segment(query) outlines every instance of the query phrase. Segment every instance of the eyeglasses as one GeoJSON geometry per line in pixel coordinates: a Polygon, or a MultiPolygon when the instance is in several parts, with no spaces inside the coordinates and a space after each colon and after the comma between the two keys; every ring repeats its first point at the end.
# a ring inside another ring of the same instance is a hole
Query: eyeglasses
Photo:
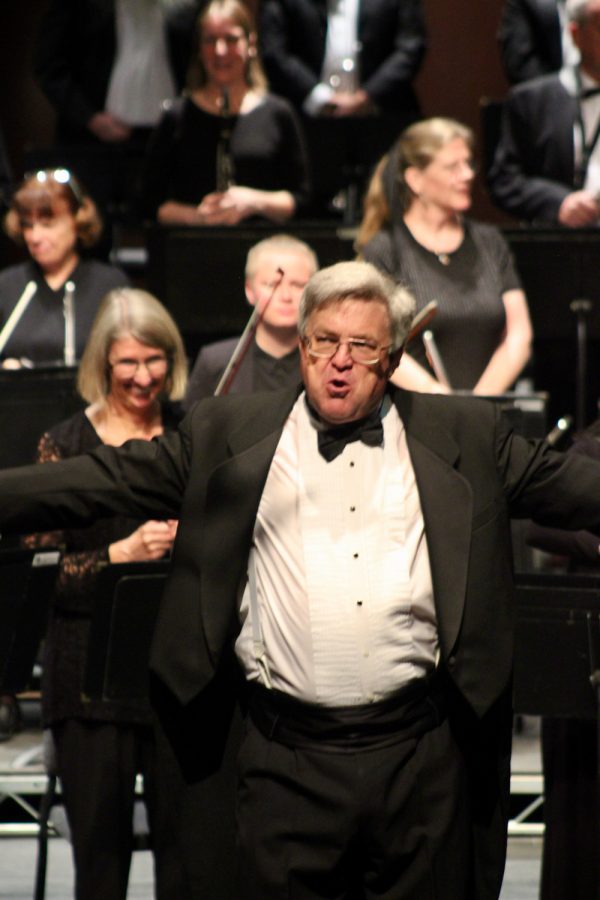
{"type": "Polygon", "coordinates": [[[167,371],[169,364],[169,359],[165,356],[161,355],[157,355],[142,361],[127,359],[121,359],[114,362],[115,363],[108,362],[108,366],[114,373],[123,378],[134,378],[140,367],[144,367],[152,378],[157,378],[163,376],[167,371]]]}
{"type": "Polygon", "coordinates": [[[69,187],[79,207],[83,206],[83,193],[80,186],[72,173],[63,167],[52,169],[41,169],[26,173],[24,177],[24,181],[35,180],[41,184],[47,183],[50,179],[61,185],[65,185],[69,187]]]}
{"type": "Polygon", "coordinates": [[[379,362],[382,352],[389,349],[392,344],[380,345],[375,342],[358,338],[350,338],[345,340],[329,335],[314,334],[303,339],[308,352],[314,358],[330,359],[334,356],[342,345],[346,345],[350,356],[353,361],[367,365],[374,365],[379,362]]]}

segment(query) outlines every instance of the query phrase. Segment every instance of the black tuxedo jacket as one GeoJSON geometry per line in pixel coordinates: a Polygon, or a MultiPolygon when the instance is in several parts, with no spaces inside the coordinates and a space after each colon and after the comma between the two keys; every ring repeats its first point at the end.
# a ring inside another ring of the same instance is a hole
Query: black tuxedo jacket
{"type": "MultiPolygon", "coordinates": [[[[421,0],[360,0],[358,26],[360,84],[376,105],[386,112],[401,114],[408,112],[418,113],[418,104],[411,83],[417,72],[426,48],[425,23],[421,0]]],[[[272,90],[286,97],[299,107],[319,81],[325,50],[327,23],[327,0],[262,0],[259,36],[262,57],[272,90]]]]}
{"type": "Polygon", "coordinates": [[[510,83],[518,83],[560,70],[562,63],[562,45],[561,26],[557,6],[557,0],[506,0],[498,34],[504,68],[510,83]]]}
{"type": "MultiPolygon", "coordinates": [[[[161,690],[165,719],[190,706],[198,716],[204,705],[218,711],[214,684],[238,628],[236,610],[240,587],[245,583],[247,562],[258,505],[275,449],[296,393],[287,391],[204,400],[194,407],[177,432],[153,441],[132,441],[120,448],[103,446],[92,454],[47,466],[17,468],[0,473],[0,529],[20,532],[86,525],[100,516],[124,514],[140,518],[180,517],[173,562],[155,635],[152,666],[161,690]]],[[[509,516],[534,518],[543,524],[600,530],[600,463],[553,452],[543,443],[531,443],[510,433],[493,403],[467,398],[429,396],[393,391],[394,402],[405,425],[423,511],[431,565],[442,665],[467,705],[482,718],[506,690],[511,678],[513,627],[513,594],[509,516]]],[[[216,719],[204,737],[204,752],[209,754],[211,739],[219,743],[216,719]]]]}
{"type": "Polygon", "coordinates": [[[494,201],[502,208],[516,217],[531,221],[556,222],[561,202],[575,187],[575,169],[573,132],[577,114],[577,99],[566,91],[557,75],[549,75],[512,88],[504,108],[501,136],[489,175],[489,188],[494,201]]]}
{"type": "MultiPolygon", "coordinates": [[[[92,140],[86,124],[95,113],[103,110],[116,50],[115,0],[52,0],[42,20],[36,45],[34,62],[35,74],[41,88],[57,112],[60,138],[71,140],[92,140]]],[[[165,28],[170,61],[179,88],[183,87],[192,50],[194,24],[200,8],[200,0],[188,0],[180,6],[175,5],[166,17],[165,28]]]]}

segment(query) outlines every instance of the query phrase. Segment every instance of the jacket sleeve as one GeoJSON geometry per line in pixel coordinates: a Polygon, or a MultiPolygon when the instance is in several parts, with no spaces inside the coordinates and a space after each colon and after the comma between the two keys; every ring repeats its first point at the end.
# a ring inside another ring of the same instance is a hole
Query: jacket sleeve
{"type": "Polygon", "coordinates": [[[17,534],[89,526],[97,519],[118,515],[145,520],[152,518],[177,518],[186,485],[191,453],[191,436],[185,419],[179,430],[150,441],[139,440],[129,441],[121,447],[102,446],[93,452],[49,465],[24,466],[0,472],[0,530],[17,534]]]}
{"type": "Polygon", "coordinates": [[[510,93],[504,108],[500,139],[489,175],[489,187],[492,198],[499,207],[518,218],[534,221],[556,222],[562,201],[572,190],[571,186],[544,176],[534,170],[531,160],[534,153],[535,139],[531,105],[518,90],[510,93]]]}
{"type": "Polygon", "coordinates": [[[426,50],[426,30],[424,13],[421,0],[404,0],[397,4],[396,24],[393,49],[391,53],[382,55],[381,63],[362,81],[362,87],[376,104],[392,111],[395,102],[401,101],[403,94],[410,85],[418,71],[426,50]]]}
{"type": "MultiPolygon", "coordinates": [[[[528,11],[522,0],[506,0],[503,11],[498,34],[498,38],[503,66],[508,79],[513,84],[523,82],[549,73],[554,70],[549,61],[540,50],[540,42],[532,21],[532,13],[528,11]]],[[[558,12],[556,12],[556,29],[559,30],[558,12]]],[[[547,22],[540,22],[539,28],[547,27],[547,22]]],[[[555,36],[548,35],[548,43],[555,36]]]]}
{"type": "Polygon", "coordinates": [[[89,7],[89,31],[80,32],[77,24],[83,12],[75,7],[77,0],[52,0],[41,23],[34,52],[34,71],[40,87],[61,118],[78,128],[85,129],[91,117],[103,109],[104,97],[100,98],[100,93],[105,93],[105,82],[112,63],[112,50],[104,41],[106,25],[102,12],[94,12],[95,5],[84,3],[85,8],[89,7]],[[99,92],[93,100],[76,72],[83,65],[77,65],[74,59],[83,52],[88,52],[88,61],[85,65],[86,71],[95,68],[94,81],[99,92]],[[76,44],[93,41],[95,35],[96,41],[84,51],[76,44]],[[98,65],[90,66],[91,60],[95,60],[98,65]],[[96,23],[99,27],[94,31],[96,23]]]}

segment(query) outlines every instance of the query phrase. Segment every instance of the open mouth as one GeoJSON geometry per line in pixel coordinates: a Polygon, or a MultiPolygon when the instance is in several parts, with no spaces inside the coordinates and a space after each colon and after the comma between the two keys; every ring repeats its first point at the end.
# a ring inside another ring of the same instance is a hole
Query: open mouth
{"type": "Polygon", "coordinates": [[[346,380],[342,379],[331,379],[328,383],[328,387],[329,393],[333,396],[346,396],[350,390],[350,386],[346,380]]]}

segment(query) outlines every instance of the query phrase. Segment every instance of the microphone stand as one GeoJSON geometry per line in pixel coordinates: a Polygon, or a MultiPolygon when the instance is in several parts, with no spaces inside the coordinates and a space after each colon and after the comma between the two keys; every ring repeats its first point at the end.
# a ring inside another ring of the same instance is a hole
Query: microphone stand
{"type": "Polygon", "coordinates": [[[587,319],[593,308],[592,302],[587,299],[575,299],[570,304],[570,310],[576,317],[577,364],[576,377],[576,427],[579,432],[585,427],[586,417],[587,393],[587,319]]]}

